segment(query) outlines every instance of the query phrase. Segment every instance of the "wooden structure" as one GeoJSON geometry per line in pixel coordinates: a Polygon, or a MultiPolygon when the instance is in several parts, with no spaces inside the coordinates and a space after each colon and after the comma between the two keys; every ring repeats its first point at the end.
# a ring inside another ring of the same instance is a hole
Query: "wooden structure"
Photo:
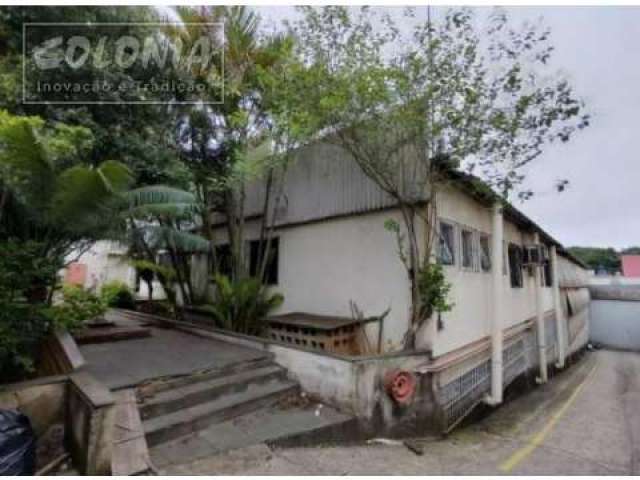
{"type": "Polygon", "coordinates": [[[50,335],[43,343],[41,350],[37,369],[39,376],[44,376],[66,374],[70,373],[85,365],[85,360],[78,348],[76,343],[69,333],[65,331],[59,331],[50,335]]]}

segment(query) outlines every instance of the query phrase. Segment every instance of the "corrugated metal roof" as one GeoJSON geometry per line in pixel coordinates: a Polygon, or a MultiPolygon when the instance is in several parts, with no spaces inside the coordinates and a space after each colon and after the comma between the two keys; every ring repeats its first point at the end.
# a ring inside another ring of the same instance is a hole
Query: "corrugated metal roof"
{"type": "MultiPolygon", "coordinates": [[[[393,206],[396,202],[363,173],[358,164],[343,150],[338,146],[326,143],[317,143],[305,147],[297,152],[294,159],[286,170],[282,197],[277,218],[277,224],[300,223],[340,215],[365,212],[393,206]]],[[[246,214],[250,216],[261,215],[263,207],[265,192],[265,181],[257,181],[248,186],[247,193],[246,214]]]]}
{"type": "MultiPolygon", "coordinates": [[[[340,146],[327,142],[319,141],[303,147],[295,153],[294,159],[286,169],[282,196],[277,214],[276,225],[284,225],[316,221],[333,217],[374,211],[395,206],[397,202],[364,173],[353,157],[340,146]]],[[[490,203],[500,198],[479,178],[460,171],[448,169],[446,173],[452,181],[458,184],[463,192],[484,203],[490,203]]],[[[589,268],[568,252],[562,245],[532,220],[508,202],[505,206],[505,217],[514,223],[532,232],[538,232],[546,243],[556,245],[559,253],[583,268],[589,268]]],[[[262,215],[265,196],[265,182],[261,179],[253,182],[247,187],[245,213],[248,218],[262,215]]],[[[400,155],[415,156],[415,150],[408,148],[400,155]]],[[[415,195],[418,200],[427,198],[425,196],[415,195]]]]}

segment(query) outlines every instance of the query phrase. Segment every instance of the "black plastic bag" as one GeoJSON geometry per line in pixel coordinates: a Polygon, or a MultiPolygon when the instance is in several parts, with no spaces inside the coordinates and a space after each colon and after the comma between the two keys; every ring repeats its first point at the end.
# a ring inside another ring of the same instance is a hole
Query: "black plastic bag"
{"type": "Polygon", "coordinates": [[[0,475],[34,475],[36,463],[36,439],[28,417],[18,411],[12,410],[0,410],[0,475]]]}

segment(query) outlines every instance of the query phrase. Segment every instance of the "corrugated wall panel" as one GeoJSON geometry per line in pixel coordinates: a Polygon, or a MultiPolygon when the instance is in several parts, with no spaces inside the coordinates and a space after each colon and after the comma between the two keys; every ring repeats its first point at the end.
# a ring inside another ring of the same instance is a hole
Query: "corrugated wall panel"
{"type": "MultiPolygon", "coordinates": [[[[358,164],[340,147],[324,143],[311,145],[301,150],[286,171],[284,189],[285,200],[281,202],[282,207],[277,224],[302,222],[339,215],[376,210],[394,205],[393,199],[382,190],[362,172],[358,164]]],[[[265,191],[264,182],[260,180],[252,183],[247,190],[246,215],[254,215],[262,213],[265,191]]]]}

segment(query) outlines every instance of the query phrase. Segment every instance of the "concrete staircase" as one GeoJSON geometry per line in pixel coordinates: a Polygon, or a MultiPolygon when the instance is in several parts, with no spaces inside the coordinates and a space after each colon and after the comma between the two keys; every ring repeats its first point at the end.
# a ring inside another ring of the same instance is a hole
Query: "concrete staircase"
{"type": "Polygon", "coordinates": [[[306,398],[297,383],[287,378],[286,370],[274,363],[271,357],[266,357],[236,364],[223,370],[205,372],[149,383],[138,388],[139,409],[152,462],[160,469],[173,465],[186,463],[227,450],[264,442],[275,444],[288,441],[297,436],[308,439],[317,433],[328,432],[352,422],[354,418],[324,406],[319,408],[317,404],[302,406],[300,400],[306,398]]]}

